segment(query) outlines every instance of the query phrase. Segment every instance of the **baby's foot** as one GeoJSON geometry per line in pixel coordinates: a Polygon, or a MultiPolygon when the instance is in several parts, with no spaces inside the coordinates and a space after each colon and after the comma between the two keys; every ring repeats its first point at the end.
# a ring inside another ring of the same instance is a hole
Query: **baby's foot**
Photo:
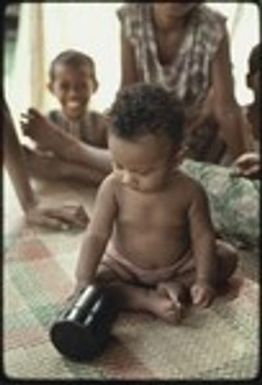
{"type": "Polygon", "coordinates": [[[163,297],[167,297],[171,301],[173,305],[177,310],[181,317],[182,318],[184,314],[186,300],[187,300],[186,292],[185,288],[181,285],[175,282],[171,281],[165,281],[167,282],[162,282],[158,284],[157,288],[157,292],[163,297]]]}
{"type": "Polygon", "coordinates": [[[180,323],[182,317],[181,310],[180,306],[176,306],[173,302],[170,297],[166,296],[164,296],[157,291],[155,290],[150,290],[149,294],[148,295],[148,310],[158,317],[164,320],[164,321],[175,325],[180,323]]]}

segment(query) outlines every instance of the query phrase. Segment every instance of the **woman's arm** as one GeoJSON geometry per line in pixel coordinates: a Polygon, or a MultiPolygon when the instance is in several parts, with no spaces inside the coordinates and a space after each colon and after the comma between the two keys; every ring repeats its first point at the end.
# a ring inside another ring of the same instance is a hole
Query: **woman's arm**
{"type": "Polygon", "coordinates": [[[135,54],[134,49],[130,42],[128,41],[124,35],[123,29],[121,32],[121,88],[137,82],[139,81],[138,71],[137,68],[135,54]]]}
{"type": "Polygon", "coordinates": [[[4,122],[3,126],[4,142],[4,161],[13,184],[19,200],[23,210],[25,212],[35,205],[36,201],[33,192],[29,183],[29,179],[26,170],[25,163],[22,151],[15,129],[10,112],[5,102],[2,101],[2,107],[4,122]]]}
{"type": "Polygon", "coordinates": [[[229,40],[227,32],[225,32],[225,36],[222,41],[213,61],[212,68],[212,85],[214,92],[213,96],[214,98],[214,111],[222,131],[223,136],[233,157],[235,158],[249,149],[249,145],[247,137],[248,131],[242,115],[241,110],[234,97],[234,87],[231,66],[231,62],[229,50],[229,40]]]}
{"type": "Polygon", "coordinates": [[[94,210],[91,221],[84,238],[81,248],[76,270],[76,292],[90,284],[92,284],[95,277],[95,273],[98,265],[102,257],[108,241],[112,233],[113,225],[117,212],[117,206],[115,194],[115,183],[114,176],[111,174],[103,181],[98,191],[96,198],[94,210]]]}

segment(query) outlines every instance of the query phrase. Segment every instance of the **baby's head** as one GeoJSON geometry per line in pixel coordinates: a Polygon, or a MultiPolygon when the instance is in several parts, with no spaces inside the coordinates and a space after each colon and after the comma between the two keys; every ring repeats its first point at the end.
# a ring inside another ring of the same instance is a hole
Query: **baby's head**
{"type": "Polygon", "coordinates": [[[254,93],[257,100],[260,100],[260,77],[261,55],[261,43],[255,46],[251,51],[248,61],[248,70],[246,79],[247,85],[250,89],[252,89],[254,93]]]}
{"type": "Polygon", "coordinates": [[[50,90],[58,100],[65,115],[70,119],[78,119],[85,113],[90,99],[92,95],[98,88],[98,83],[96,77],[94,60],[87,55],[81,52],[74,50],[66,50],[59,54],[51,63],[49,71],[49,82],[48,86],[50,90]]]}
{"type": "Polygon", "coordinates": [[[161,189],[170,179],[169,177],[178,161],[183,137],[184,114],[181,107],[168,92],[158,85],[137,84],[124,89],[118,93],[117,97],[110,111],[109,147],[113,158],[114,170],[121,178],[122,182],[134,189],[142,191],[153,191],[161,189]]]}

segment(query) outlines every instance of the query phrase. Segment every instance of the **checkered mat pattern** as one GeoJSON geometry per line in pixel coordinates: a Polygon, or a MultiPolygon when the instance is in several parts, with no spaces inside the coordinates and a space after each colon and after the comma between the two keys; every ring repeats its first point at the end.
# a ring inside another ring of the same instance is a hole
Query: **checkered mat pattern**
{"type": "Polygon", "coordinates": [[[9,240],[5,255],[4,274],[4,373],[9,377],[22,379],[86,379],[90,380],[123,379],[217,379],[243,379],[256,377],[258,371],[259,351],[258,300],[259,294],[258,285],[249,279],[236,279],[229,293],[217,299],[211,308],[203,310],[190,310],[182,325],[178,327],[173,327],[146,314],[121,314],[114,325],[110,342],[104,353],[91,363],[74,363],[62,357],[54,348],[50,342],[48,332],[51,323],[55,318],[65,299],[73,288],[73,273],[81,241],[82,234],[63,234],[24,229],[14,241],[9,240]]]}

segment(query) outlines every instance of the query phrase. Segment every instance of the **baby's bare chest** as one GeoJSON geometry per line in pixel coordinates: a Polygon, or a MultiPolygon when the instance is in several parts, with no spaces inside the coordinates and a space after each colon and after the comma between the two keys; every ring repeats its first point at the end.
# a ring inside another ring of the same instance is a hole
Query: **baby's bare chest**
{"type": "Polygon", "coordinates": [[[150,227],[161,228],[179,227],[184,226],[187,222],[187,208],[183,201],[180,197],[176,197],[171,194],[158,194],[154,195],[148,194],[142,197],[138,194],[128,194],[120,203],[118,219],[120,223],[145,230],[150,227]]]}

